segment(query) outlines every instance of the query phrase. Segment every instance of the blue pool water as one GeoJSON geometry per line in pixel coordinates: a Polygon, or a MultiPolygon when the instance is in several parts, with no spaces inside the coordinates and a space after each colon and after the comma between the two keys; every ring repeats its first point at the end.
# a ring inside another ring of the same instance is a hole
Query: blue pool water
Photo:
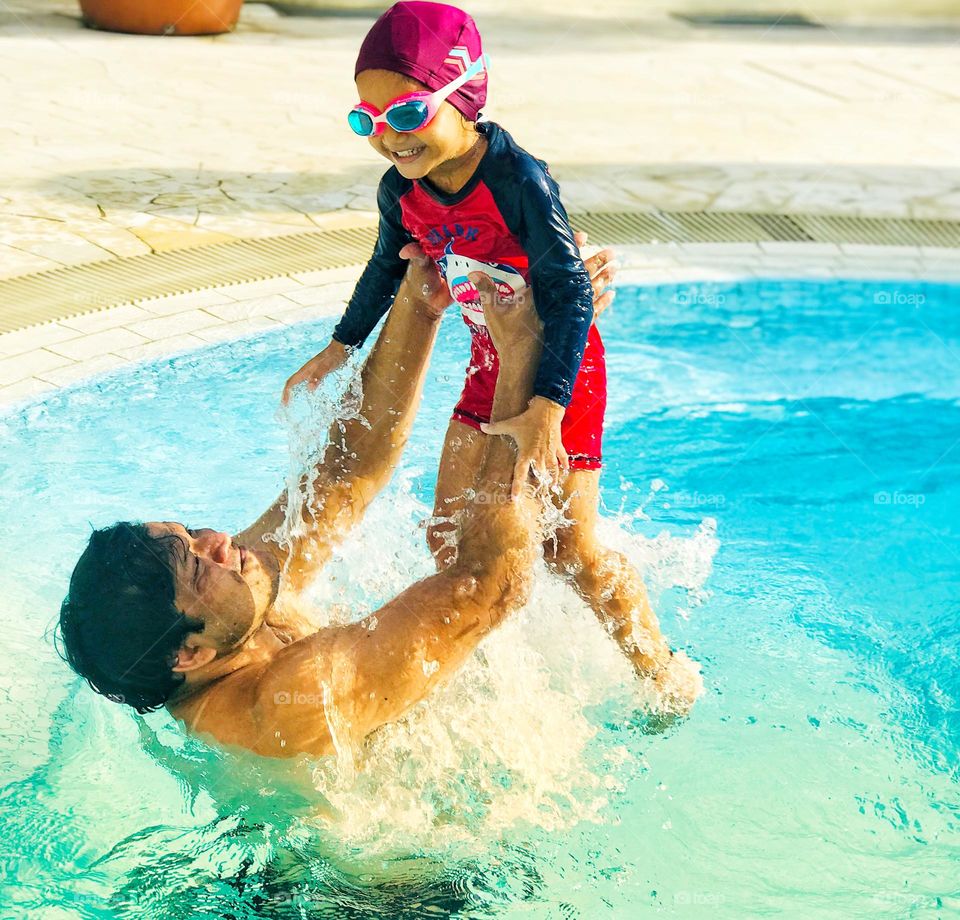
{"type": "MultiPolygon", "coordinates": [[[[0,417],[0,572],[5,658],[0,705],[0,917],[630,918],[658,914],[677,917],[920,918],[960,916],[960,683],[956,659],[960,622],[960,289],[939,284],[769,282],[623,288],[602,323],[611,382],[605,442],[605,534],[643,567],[666,634],[703,664],[707,693],[686,722],[662,735],[645,734],[629,672],[591,617],[569,591],[540,572],[530,607],[491,638],[466,672],[403,724],[374,739],[362,770],[347,761],[277,763],[217,751],[183,735],[163,712],[142,718],[91,694],[58,660],[48,635],[69,574],[91,527],[129,516],[240,529],[274,498],[288,469],[287,433],[274,413],[282,382],[328,337],[332,321],[302,326],[113,375],[0,417]]],[[[468,340],[458,319],[445,320],[417,427],[397,477],[309,599],[322,623],[357,615],[430,570],[419,523],[427,516],[442,432],[462,379],[468,340]]]]}

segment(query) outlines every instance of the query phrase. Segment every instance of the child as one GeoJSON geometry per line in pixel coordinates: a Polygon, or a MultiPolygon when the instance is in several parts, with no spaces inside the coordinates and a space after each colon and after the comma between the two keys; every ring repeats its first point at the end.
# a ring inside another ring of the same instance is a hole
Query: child
{"type": "Polygon", "coordinates": [[[570,580],[627,653],[637,672],[680,701],[693,702],[700,677],[682,652],[675,656],[660,632],[639,575],[623,556],[598,544],[594,530],[598,513],[602,426],[606,397],[604,348],[593,320],[593,291],[556,185],[545,163],[525,151],[496,123],[478,120],[486,97],[488,63],[474,19],[454,6],[417,0],[400,0],[377,20],[362,43],[354,74],[361,101],[348,115],[350,126],[394,165],[382,177],[377,196],[380,219],[377,244],[328,346],[287,381],[284,399],[299,382],[314,387],[367,337],[390,305],[410,258],[425,254],[434,260],[443,280],[438,306],[456,302],[471,333],[471,356],[466,382],[446,433],[428,542],[441,569],[455,558],[457,518],[466,503],[483,452],[481,431],[514,437],[522,466],[562,478],[560,499],[573,522],[545,547],[549,564],[570,580]],[[529,282],[544,329],[542,356],[528,409],[516,418],[488,427],[499,361],[486,328],[478,289],[468,276],[485,272],[503,295],[519,291],[529,282]],[[643,628],[641,636],[633,633],[633,616],[643,628]]]}

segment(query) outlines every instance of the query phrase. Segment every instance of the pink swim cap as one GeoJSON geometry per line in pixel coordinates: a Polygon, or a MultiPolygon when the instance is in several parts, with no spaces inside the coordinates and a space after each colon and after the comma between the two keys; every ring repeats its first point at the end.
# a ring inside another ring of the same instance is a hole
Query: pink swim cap
{"type": "MultiPolygon", "coordinates": [[[[438,90],[462,74],[482,53],[481,36],[471,16],[454,6],[422,0],[400,0],[383,13],[370,29],[361,46],[355,68],[355,76],[366,69],[383,69],[406,75],[421,82],[432,91],[438,90]]],[[[471,121],[476,120],[486,99],[487,76],[486,68],[446,99],[471,121]]]]}

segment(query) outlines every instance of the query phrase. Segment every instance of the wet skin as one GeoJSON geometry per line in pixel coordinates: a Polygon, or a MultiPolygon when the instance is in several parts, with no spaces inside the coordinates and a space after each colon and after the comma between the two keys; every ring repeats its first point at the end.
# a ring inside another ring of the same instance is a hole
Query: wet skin
{"type": "MultiPolygon", "coordinates": [[[[314,494],[304,517],[304,530],[288,551],[263,538],[283,525],[285,510],[282,495],[253,525],[234,537],[209,529],[189,531],[174,522],[150,524],[152,532],[179,537],[173,560],[178,607],[204,623],[203,630],[187,637],[173,668],[186,679],[167,707],[193,731],[270,756],[330,753],[332,743],[321,700],[332,698],[357,742],[383,724],[399,718],[465,662],[483,636],[524,603],[538,539],[535,508],[525,491],[516,501],[509,501],[516,453],[508,438],[489,437],[481,461],[478,489],[503,500],[488,500],[470,509],[469,537],[460,541],[457,561],[443,572],[415,584],[376,612],[377,629],[359,623],[320,630],[281,603],[288,592],[294,596],[319,573],[335,546],[362,517],[364,510],[389,480],[409,435],[443,308],[420,293],[437,282],[430,259],[414,259],[364,369],[362,417],[333,426],[331,444],[312,479],[314,494]],[[423,668],[424,661],[437,662],[434,670],[423,668]]],[[[529,292],[524,301],[487,318],[491,333],[507,343],[510,354],[503,361],[494,409],[496,418],[512,418],[529,398],[539,352],[539,326],[529,292]]],[[[501,304],[492,285],[484,281],[485,309],[498,310],[501,304]]],[[[586,261],[596,274],[610,256],[602,253],[586,261]]],[[[598,282],[593,289],[599,302],[604,285],[598,282]]]]}

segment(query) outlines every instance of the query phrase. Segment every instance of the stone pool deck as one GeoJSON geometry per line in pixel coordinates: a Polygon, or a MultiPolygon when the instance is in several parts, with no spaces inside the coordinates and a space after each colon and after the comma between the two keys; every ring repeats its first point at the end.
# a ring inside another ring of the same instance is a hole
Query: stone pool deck
{"type": "MultiPolygon", "coordinates": [[[[716,210],[960,220],[960,171],[956,159],[960,103],[960,23],[931,20],[868,24],[827,20],[822,28],[696,27],[665,15],[660,7],[608,0],[552,14],[544,3],[470,2],[494,62],[487,116],[505,125],[521,144],[550,162],[570,211],[716,210]]],[[[83,29],[75,5],[57,0],[0,0],[0,82],[6,102],[0,188],[0,279],[154,252],[369,223],[383,161],[343,127],[343,113],[354,100],[351,65],[372,13],[286,18],[264,4],[248,4],[234,34],[194,39],[122,36],[83,29]]],[[[128,304],[0,335],[0,402],[8,404],[131,363],[339,310],[361,266],[327,272],[307,272],[128,304]]],[[[828,277],[836,274],[960,280],[960,252],[944,248],[761,243],[624,246],[622,281],[733,278],[761,274],[828,277]]]]}

